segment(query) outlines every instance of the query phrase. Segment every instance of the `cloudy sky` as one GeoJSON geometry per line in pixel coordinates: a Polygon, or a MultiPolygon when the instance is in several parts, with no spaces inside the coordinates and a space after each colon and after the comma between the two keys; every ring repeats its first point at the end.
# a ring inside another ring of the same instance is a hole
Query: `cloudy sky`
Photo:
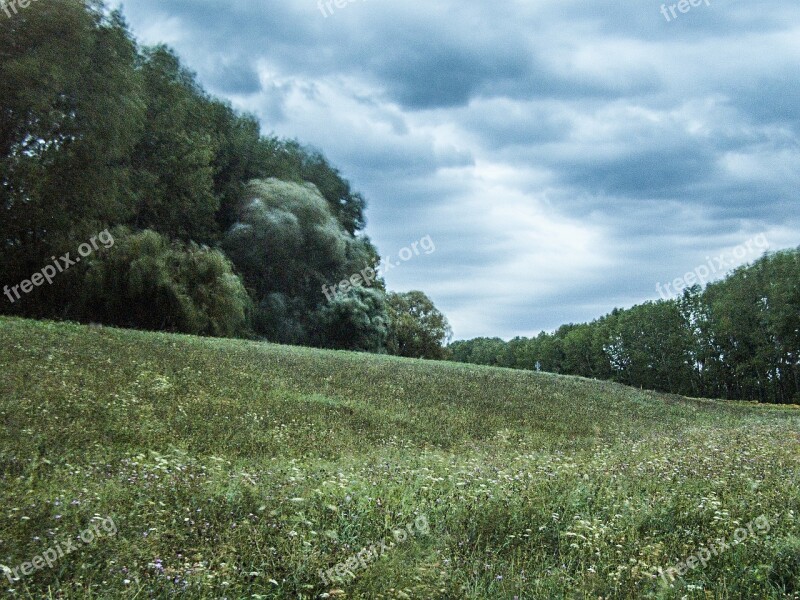
{"type": "Polygon", "coordinates": [[[613,309],[660,297],[655,284],[671,281],[724,254],[726,267],[758,258],[765,239],[773,250],[800,245],[800,6],[796,0],[705,0],[685,11],[657,0],[390,0],[328,0],[126,0],[123,10],[136,37],[142,42],[171,44],[208,91],[261,118],[263,130],[319,147],[369,201],[367,231],[383,254],[397,263],[400,250],[430,234],[437,251],[413,258],[385,274],[390,290],[424,289],[451,321],[456,337],[533,335],[565,323],[591,320],[613,309]]]}

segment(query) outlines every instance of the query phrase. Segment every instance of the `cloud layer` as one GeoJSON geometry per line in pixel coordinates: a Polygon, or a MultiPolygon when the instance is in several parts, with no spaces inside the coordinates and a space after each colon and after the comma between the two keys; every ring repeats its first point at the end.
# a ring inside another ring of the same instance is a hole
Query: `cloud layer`
{"type": "Polygon", "coordinates": [[[614,308],[659,297],[654,284],[682,276],[713,255],[763,233],[773,249],[800,245],[800,80],[800,9],[795,0],[705,0],[683,13],[655,0],[627,3],[608,0],[472,1],[373,0],[335,1],[213,0],[130,0],[123,7],[133,32],[144,43],[167,43],[174,47],[208,90],[259,116],[265,129],[321,148],[370,200],[368,232],[386,256],[429,234],[438,249],[386,274],[390,289],[424,289],[448,315],[457,337],[530,335],[569,322],[590,320],[614,308]]]}

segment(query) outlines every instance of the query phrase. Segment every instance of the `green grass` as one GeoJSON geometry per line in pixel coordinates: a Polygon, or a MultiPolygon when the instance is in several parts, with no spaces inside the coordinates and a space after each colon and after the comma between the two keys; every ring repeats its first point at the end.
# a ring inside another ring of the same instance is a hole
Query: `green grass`
{"type": "Polygon", "coordinates": [[[579,378],[425,361],[1,318],[0,351],[0,564],[14,568],[86,529],[94,519],[111,517],[117,530],[12,583],[0,573],[0,589],[10,598],[506,598],[800,598],[800,413],[796,409],[684,399],[579,378]],[[318,575],[372,544],[393,540],[392,530],[426,516],[430,533],[415,532],[371,564],[326,585],[318,575]],[[736,529],[763,515],[770,525],[667,585],[658,575],[719,537],[730,542],[736,529]]]}

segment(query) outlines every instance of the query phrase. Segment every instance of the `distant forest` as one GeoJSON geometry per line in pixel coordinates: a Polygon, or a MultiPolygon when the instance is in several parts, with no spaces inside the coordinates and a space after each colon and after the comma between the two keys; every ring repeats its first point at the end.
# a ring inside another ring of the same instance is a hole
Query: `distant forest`
{"type": "Polygon", "coordinates": [[[279,342],[441,359],[449,333],[448,322],[422,292],[391,294],[380,277],[326,299],[322,286],[336,285],[378,264],[379,252],[364,234],[366,201],[321,154],[294,141],[262,135],[259,121],[208,95],[169,47],[138,47],[120,14],[93,0],[49,0],[32,4],[11,18],[0,19],[0,218],[2,312],[28,317],[66,319],[128,327],[216,336],[246,337],[279,342]],[[114,243],[61,268],[59,257],[102,233],[114,243]],[[60,270],[43,285],[42,270],[51,263],[60,270]]]}
{"type": "Polygon", "coordinates": [[[483,338],[455,342],[449,346],[455,361],[573,375],[614,381],[628,385],[688,396],[800,404],[800,252],[800,248],[765,255],[753,264],[736,270],[724,280],[710,284],[704,289],[694,285],[676,299],[645,303],[626,310],[617,309],[592,323],[563,325],[553,335],[543,332],[533,339],[519,337],[507,342],[498,338],[483,338]]]}

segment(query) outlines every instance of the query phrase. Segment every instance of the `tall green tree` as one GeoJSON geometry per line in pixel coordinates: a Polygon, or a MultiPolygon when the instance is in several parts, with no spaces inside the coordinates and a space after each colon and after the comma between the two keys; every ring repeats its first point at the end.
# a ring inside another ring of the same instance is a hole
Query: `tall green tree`
{"type": "MultiPolygon", "coordinates": [[[[0,264],[2,280],[16,282],[41,268],[51,255],[74,249],[75,240],[84,241],[108,224],[119,223],[130,214],[133,205],[129,191],[130,153],[140,134],[143,105],[140,82],[136,68],[136,48],[119,13],[106,11],[100,3],[77,0],[51,0],[32,4],[11,19],[0,18],[0,204],[4,213],[0,221],[0,239],[4,256],[0,264]]],[[[32,316],[57,312],[67,293],[63,288],[68,278],[61,278],[44,293],[35,294],[14,308],[32,316]]]]}
{"type": "Polygon", "coordinates": [[[242,275],[256,305],[255,329],[270,339],[288,343],[306,343],[314,337],[312,329],[315,314],[326,302],[325,290],[374,264],[377,254],[367,238],[354,238],[344,229],[314,185],[268,179],[251,182],[245,192],[250,201],[223,241],[223,247],[242,275]]]}
{"type": "Polygon", "coordinates": [[[302,182],[309,182],[315,185],[328,204],[331,211],[348,234],[354,235],[365,227],[365,216],[366,202],[362,195],[352,190],[350,183],[344,179],[338,169],[332,166],[322,152],[305,146],[294,140],[279,140],[274,138],[268,141],[271,149],[268,172],[269,176],[289,181],[302,182]]]}
{"type": "Polygon", "coordinates": [[[250,181],[275,176],[270,171],[270,160],[273,149],[271,140],[261,137],[259,123],[254,116],[237,114],[227,103],[212,99],[206,104],[204,113],[205,123],[211,132],[213,146],[216,150],[212,163],[214,193],[220,205],[216,216],[218,230],[223,233],[228,231],[238,218],[247,199],[245,193],[247,185],[250,181]]]}
{"type": "Polygon", "coordinates": [[[147,101],[144,130],[134,150],[132,159],[136,205],[130,224],[137,229],[153,229],[171,238],[206,243],[214,241],[217,233],[216,215],[221,202],[214,192],[214,161],[217,149],[206,117],[211,105],[192,74],[183,67],[175,54],[163,45],[145,50],[142,57],[140,69],[147,101]]]}
{"type": "Polygon", "coordinates": [[[453,334],[446,317],[437,309],[432,301],[422,291],[413,291],[405,293],[388,293],[388,309],[391,325],[389,341],[389,352],[395,355],[414,358],[443,359],[446,355],[446,346],[453,334]]]}
{"type": "Polygon", "coordinates": [[[772,402],[789,402],[796,398],[798,387],[798,354],[800,347],[800,266],[800,250],[775,253],[764,257],[751,266],[739,268],[725,280],[709,285],[705,293],[712,319],[714,341],[718,349],[719,369],[728,397],[754,399],[772,402]]]}
{"type": "Polygon", "coordinates": [[[744,399],[779,403],[800,402],[800,252],[800,248],[766,255],[751,265],[739,268],[723,280],[709,285],[704,290],[697,286],[690,287],[676,300],[649,302],[625,310],[615,309],[609,314],[589,324],[561,326],[554,334],[543,332],[534,339],[517,338],[507,344],[499,339],[478,338],[454,343],[451,347],[452,360],[539,370],[614,380],[624,384],[686,395],[717,398],[744,399]]]}
{"type": "MultiPolygon", "coordinates": [[[[163,45],[139,49],[118,12],[108,10],[100,0],[49,0],[33,3],[11,19],[0,19],[0,231],[2,284],[16,285],[46,265],[106,228],[115,227],[121,240],[107,254],[91,256],[17,303],[4,303],[1,310],[37,316],[99,320],[112,324],[215,335],[254,335],[285,342],[385,351],[389,333],[384,283],[372,270],[379,260],[377,250],[363,233],[366,201],[321,152],[291,140],[261,136],[259,121],[208,95],[173,51],[163,45]],[[361,287],[336,293],[332,287],[361,273],[361,287]]],[[[434,323],[438,311],[421,316],[430,336],[434,323]]]]}

